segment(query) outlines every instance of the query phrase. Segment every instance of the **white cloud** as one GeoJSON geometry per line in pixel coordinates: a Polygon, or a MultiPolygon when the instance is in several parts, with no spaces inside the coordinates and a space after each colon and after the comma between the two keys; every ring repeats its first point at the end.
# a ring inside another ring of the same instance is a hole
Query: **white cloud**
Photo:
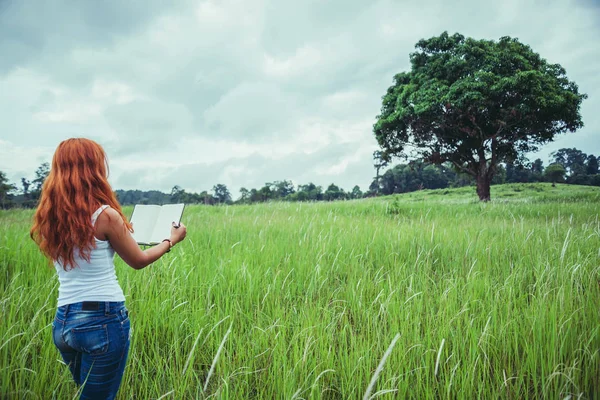
{"type": "Polygon", "coordinates": [[[33,117],[37,119],[41,122],[56,123],[76,123],[85,122],[95,117],[98,117],[101,113],[101,107],[96,104],[87,104],[75,103],[73,104],[63,104],[53,107],[53,110],[46,110],[37,112],[33,114],[33,117]]]}
{"type": "Polygon", "coordinates": [[[124,83],[118,82],[113,82],[102,79],[96,79],[93,83],[91,93],[92,97],[117,104],[127,104],[138,99],[144,99],[144,97],[135,93],[134,89],[130,86],[124,83]]]}
{"type": "Polygon", "coordinates": [[[264,54],[264,71],[267,76],[270,76],[286,78],[292,78],[299,75],[305,74],[312,69],[318,68],[323,58],[320,50],[310,45],[306,45],[294,51],[296,52],[290,57],[275,57],[268,54],[264,54]]]}
{"type": "Polygon", "coordinates": [[[256,137],[263,137],[281,133],[284,128],[298,115],[298,105],[293,96],[285,93],[275,85],[267,83],[242,83],[224,95],[219,101],[204,112],[204,117],[208,130],[227,137],[236,137],[250,139],[256,137]]]}
{"type": "Polygon", "coordinates": [[[23,146],[17,146],[8,141],[0,139],[0,158],[2,166],[0,170],[6,173],[9,182],[20,185],[21,178],[25,178],[30,180],[34,178],[34,172],[43,162],[50,162],[55,148],[31,145],[23,146]]]}

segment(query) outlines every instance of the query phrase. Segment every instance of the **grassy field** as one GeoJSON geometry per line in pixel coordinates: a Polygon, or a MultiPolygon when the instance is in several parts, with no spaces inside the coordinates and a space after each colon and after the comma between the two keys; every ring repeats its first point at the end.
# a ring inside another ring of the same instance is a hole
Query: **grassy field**
{"type": "MultiPolygon", "coordinates": [[[[600,188],[539,184],[492,186],[492,203],[478,204],[473,188],[417,192],[393,197],[329,203],[279,203],[227,207],[189,206],[184,215],[189,237],[165,257],[142,271],[134,271],[116,258],[118,278],[125,293],[132,321],[132,348],[119,398],[154,399],[220,398],[225,399],[282,399],[439,398],[460,399],[597,398],[600,394],[600,188]]],[[[0,211],[0,398],[72,398],[77,391],[50,337],[57,296],[57,279],[28,236],[32,211],[0,211]]]]}

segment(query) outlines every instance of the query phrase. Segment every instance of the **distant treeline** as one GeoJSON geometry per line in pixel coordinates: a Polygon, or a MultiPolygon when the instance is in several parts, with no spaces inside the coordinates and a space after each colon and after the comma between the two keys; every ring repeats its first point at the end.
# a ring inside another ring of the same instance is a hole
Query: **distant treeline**
{"type": "MultiPolygon", "coordinates": [[[[542,160],[538,158],[534,162],[510,163],[500,164],[492,184],[515,183],[544,182],[562,183],[595,186],[600,186],[600,179],[598,157],[586,154],[574,148],[570,149],[565,148],[551,154],[551,163],[545,168],[542,160]]],[[[415,162],[407,164],[401,164],[389,169],[371,183],[370,190],[383,195],[410,192],[422,189],[435,189],[451,187],[457,187],[474,184],[472,178],[465,174],[458,174],[449,166],[428,165],[420,162],[415,162]]]]}
{"type": "MultiPolygon", "coordinates": [[[[448,165],[431,165],[417,161],[397,165],[376,176],[366,191],[362,191],[358,185],[347,191],[333,183],[325,188],[313,183],[303,184],[296,186],[289,180],[269,182],[260,188],[241,188],[238,198],[234,198],[225,184],[216,184],[211,191],[189,192],[177,185],[168,193],[155,190],[146,191],[136,190],[117,190],[116,194],[121,205],[144,204],[165,204],[182,202],[188,204],[249,204],[276,200],[283,201],[322,201],[347,200],[409,192],[424,189],[437,189],[466,186],[474,183],[471,177],[457,172],[448,165]]],[[[533,182],[548,182],[600,186],[600,179],[598,157],[586,154],[575,148],[563,148],[551,154],[551,164],[545,167],[540,158],[530,163],[507,163],[500,165],[493,181],[494,184],[533,182]]],[[[49,164],[45,163],[39,166],[32,181],[22,178],[19,186],[8,182],[5,174],[0,170],[0,208],[31,208],[37,205],[43,183],[50,170],[49,164]]]]}

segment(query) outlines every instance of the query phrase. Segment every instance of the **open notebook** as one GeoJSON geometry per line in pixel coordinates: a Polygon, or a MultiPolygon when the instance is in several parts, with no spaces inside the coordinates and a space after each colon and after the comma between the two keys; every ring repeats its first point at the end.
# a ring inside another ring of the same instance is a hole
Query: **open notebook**
{"type": "Polygon", "coordinates": [[[179,224],[184,210],[185,204],[149,205],[141,205],[137,204],[134,208],[130,221],[132,223],[134,231],[132,235],[138,244],[143,245],[153,245],[161,243],[165,239],[170,238],[172,223],[179,224]]]}

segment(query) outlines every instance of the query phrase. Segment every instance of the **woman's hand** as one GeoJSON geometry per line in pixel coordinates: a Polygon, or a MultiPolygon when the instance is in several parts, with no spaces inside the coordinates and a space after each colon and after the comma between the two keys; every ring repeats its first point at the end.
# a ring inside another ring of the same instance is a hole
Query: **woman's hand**
{"type": "Polygon", "coordinates": [[[173,225],[171,229],[171,232],[170,239],[173,245],[180,242],[181,241],[185,238],[187,233],[187,229],[185,225],[181,223],[177,227],[173,222],[173,225]]]}

